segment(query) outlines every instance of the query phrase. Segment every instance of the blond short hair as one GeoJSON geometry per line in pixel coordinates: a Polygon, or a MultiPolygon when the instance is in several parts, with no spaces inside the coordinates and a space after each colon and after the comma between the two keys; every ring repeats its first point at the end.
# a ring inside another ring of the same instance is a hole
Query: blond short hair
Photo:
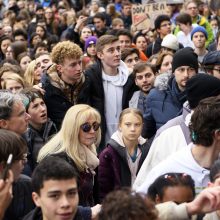
{"type": "Polygon", "coordinates": [[[76,44],[70,41],[62,41],[64,42],[59,42],[52,50],[51,54],[52,62],[56,63],[57,64],[63,64],[65,58],[72,59],[79,59],[82,55],[83,53],[81,48],[76,44]]]}

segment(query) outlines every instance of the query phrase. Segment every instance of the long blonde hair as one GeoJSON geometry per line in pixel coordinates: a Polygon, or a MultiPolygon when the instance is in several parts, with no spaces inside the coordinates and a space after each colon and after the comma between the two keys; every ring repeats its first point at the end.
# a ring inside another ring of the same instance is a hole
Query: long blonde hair
{"type": "Polygon", "coordinates": [[[24,74],[24,78],[26,82],[29,86],[33,86],[34,84],[34,74],[36,66],[36,62],[37,61],[33,60],[28,64],[28,66],[24,74]]]}
{"type": "MultiPolygon", "coordinates": [[[[99,112],[88,105],[83,104],[79,104],[70,108],[67,112],[64,118],[60,131],[45,145],[43,147],[40,151],[38,157],[38,161],[40,161],[49,154],[53,154],[61,152],[66,152],[69,157],[72,158],[78,169],[82,171],[86,169],[86,165],[83,159],[85,158],[80,158],[79,151],[82,146],[81,142],[80,144],[79,138],[80,126],[84,123],[91,117],[95,119],[99,123],[101,122],[101,118],[99,112]]],[[[92,151],[96,151],[96,146],[100,143],[101,137],[101,129],[99,128],[97,132],[97,137],[96,142],[92,146],[88,146],[92,151]]]]}

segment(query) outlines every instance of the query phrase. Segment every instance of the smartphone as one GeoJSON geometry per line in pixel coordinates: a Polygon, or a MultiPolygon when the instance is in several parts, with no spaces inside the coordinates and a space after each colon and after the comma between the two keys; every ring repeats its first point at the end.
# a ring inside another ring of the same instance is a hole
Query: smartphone
{"type": "Polygon", "coordinates": [[[2,179],[5,181],[7,179],[9,170],[11,168],[13,155],[11,154],[10,154],[7,160],[7,162],[5,167],[2,173],[2,179]]]}

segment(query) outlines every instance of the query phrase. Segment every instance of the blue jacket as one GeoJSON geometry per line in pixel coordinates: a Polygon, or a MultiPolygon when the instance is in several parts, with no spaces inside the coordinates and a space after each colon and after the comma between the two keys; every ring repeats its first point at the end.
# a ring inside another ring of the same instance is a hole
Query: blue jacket
{"type": "Polygon", "coordinates": [[[155,88],[151,90],[147,97],[147,101],[145,115],[144,113],[145,126],[143,130],[143,136],[149,138],[153,136],[156,132],[158,128],[165,124],[166,122],[182,113],[183,104],[186,100],[186,96],[185,92],[180,91],[178,87],[174,76],[170,76],[169,74],[160,74],[155,81],[155,88]]]}

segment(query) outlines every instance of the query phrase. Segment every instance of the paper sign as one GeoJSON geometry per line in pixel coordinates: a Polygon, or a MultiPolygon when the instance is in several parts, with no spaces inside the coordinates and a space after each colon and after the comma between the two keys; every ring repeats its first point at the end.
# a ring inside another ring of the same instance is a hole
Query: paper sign
{"type": "Polygon", "coordinates": [[[132,8],[132,24],[135,28],[137,30],[141,30],[145,29],[154,28],[154,22],[157,16],[163,14],[168,14],[168,11],[167,7],[166,2],[157,2],[159,3],[155,3],[143,5],[133,5],[132,8]]]}

